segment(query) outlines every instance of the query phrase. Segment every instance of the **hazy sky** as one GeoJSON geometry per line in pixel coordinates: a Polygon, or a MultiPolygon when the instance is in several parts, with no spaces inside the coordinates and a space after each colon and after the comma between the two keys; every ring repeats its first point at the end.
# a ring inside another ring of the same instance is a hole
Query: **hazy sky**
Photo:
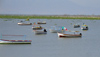
{"type": "Polygon", "coordinates": [[[0,0],[0,14],[34,14],[38,15],[36,14],[43,15],[58,15],[69,14],[73,14],[71,15],[75,14],[79,14],[92,15],[92,14],[96,15],[100,15],[100,0],[0,0]]]}

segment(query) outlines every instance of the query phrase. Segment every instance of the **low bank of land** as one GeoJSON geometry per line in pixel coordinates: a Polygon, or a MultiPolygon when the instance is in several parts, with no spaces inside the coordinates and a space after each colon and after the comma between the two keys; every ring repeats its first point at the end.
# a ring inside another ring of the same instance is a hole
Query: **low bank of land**
{"type": "Polygon", "coordinates": [[[5,19],[28,19],[26,18],[33,19],[83,19],[96,20],[100,20],[100,15],[0,15],[0,18],[5,19]]]}

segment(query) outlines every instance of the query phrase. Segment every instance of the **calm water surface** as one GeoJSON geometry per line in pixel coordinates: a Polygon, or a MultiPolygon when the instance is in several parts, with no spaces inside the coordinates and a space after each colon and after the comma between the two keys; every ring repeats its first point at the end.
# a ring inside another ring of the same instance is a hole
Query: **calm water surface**
{"type": "MultiPolygon", "coordinates": [[[[25,37],[13,36],[6,36],[2,37],[3,39],[20,40],[27,39],[28,40],[32,40],[32,43],[30,44],[0,44],[0,57],[100,57],[100,27],[99,23],[100,25],[100,20],[76,20],[70,19],[72,20],[68,19],[40,19],[40,21],[45,21],[48,23],[41,26],[45,27],[47,30],[47,34],[45,35],[35,35],[33,31],[32,30],[32,25],[26,26],[21,26],[16,24],[22,20],[24,21],[26,19],[0,19],[0,34],[3,35],[1,34],[16,35],[26,35],[26,38],[25,37]],[[64,26],[69,30],[77,30],[81,32],[82,33],[82,37],[80,38],[58,38],[57,34],[55,33],[50,33],[49,29],[50,27],[50,26],[64,26]],[[77,23],[81,25],[84,23],[88,25],[89,26],[89,30],[87,31],[82,31],[81,28],[73,28],[73,24],[74,24],[77,23]],[[8,21],[5,21],[6,20],[8,21]]],[[[26,22],[30,22],[33,23],[39,21],[39,19],[29,19],[31,20],[26,22]]]]}

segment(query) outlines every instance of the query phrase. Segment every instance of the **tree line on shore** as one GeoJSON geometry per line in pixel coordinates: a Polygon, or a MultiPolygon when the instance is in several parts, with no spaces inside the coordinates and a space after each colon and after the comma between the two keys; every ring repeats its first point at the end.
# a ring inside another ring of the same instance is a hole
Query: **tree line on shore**
{"type": "Polygon", "coordinates": [[[100,19],[100,15],[0,15],[0,18],[16,18],[14,19],[18,18],[16,19],[20,18],[18,19],[24,19],[28,18],[32,19],[36,18],[37,19],[100,19]]]}

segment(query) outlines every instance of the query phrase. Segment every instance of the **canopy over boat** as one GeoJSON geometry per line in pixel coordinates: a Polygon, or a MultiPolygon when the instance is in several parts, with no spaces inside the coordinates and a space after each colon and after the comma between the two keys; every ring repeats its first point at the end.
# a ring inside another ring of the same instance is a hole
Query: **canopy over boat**
{"type": "Polygon", "coordinates": [[[50,30],[49,28],[50,32],[55,33],[60,32],[64,32],[65,30],[60,26],[51,26],[50,30]]]}

